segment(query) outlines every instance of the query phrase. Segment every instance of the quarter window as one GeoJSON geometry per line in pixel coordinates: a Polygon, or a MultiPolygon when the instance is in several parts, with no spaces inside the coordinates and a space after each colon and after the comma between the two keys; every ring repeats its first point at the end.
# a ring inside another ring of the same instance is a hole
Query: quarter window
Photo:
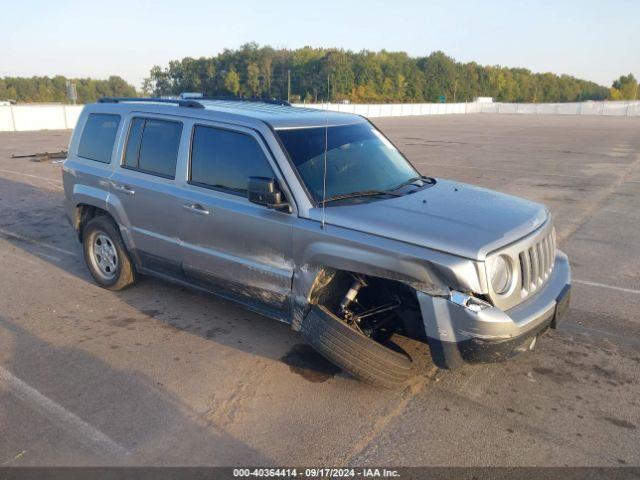
{"type": "Polygon", "coordinates": [[[145,118],[134,118],[130,127],[123,166],[144,172],[168,178],[175,178],[176,164],[182,128],[182,123],[173,121],[145,118]]]}
{"type": "Polygon", "coordinates": [[[134,118],[130,128],[125,154],[124,165],[133,168],[138,168],[138,160],[144,125],[145,120],[140,118],[134,118]]]}
{"type": "Polygon", "coordinates": [[[110,163],[116,135],[121,116],[112,114],[89,114],[83,130],[78,149],[78,156],[103,163],[110,163]]]}
{"type": "Polygon", "coordinates": [[[247,196],[248,180],[250,176],[273,178],[273,172],[264,153],[255,139],[248,134],[210,127],[196,126],[193,133],[191,156],[190,182],[202,186],[226,190],[241,195],[247,196]]]}

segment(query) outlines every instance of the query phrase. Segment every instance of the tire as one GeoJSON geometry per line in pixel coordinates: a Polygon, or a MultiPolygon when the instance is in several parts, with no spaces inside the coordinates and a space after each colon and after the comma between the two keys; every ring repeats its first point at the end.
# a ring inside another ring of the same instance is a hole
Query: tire
{"type": "Polygon", "coordinates": [[[303,322],[301,328],[301,333],[307,342],[318,352],[332,362],[358,379],[371,384],[387,388],[397,388],[403,385],[412,374],[412,362],[409,357],[390,349],[353,329],[322,306],[313,306],[303,322]]]}
{"type": "Polygon", "coordinates": [[[114,291],[121,290],[135,283],[137,276],[134,266],[123,242],[118,227],[111,218],[105,215],[101,215],[91,219],[83,229],[82,235],[83,243],[83,250],[85,262],[93,278],[99,286],[114,291]]]}

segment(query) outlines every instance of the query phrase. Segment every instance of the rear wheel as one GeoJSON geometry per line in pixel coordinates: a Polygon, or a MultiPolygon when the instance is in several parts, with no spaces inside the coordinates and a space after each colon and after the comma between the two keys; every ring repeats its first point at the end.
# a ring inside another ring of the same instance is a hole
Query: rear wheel
{"type": "Polygon", "coordinates": [[[98,285],[111,290],[120,290],[134,283],[136,279],[135,270],[117,227],[108,216],[102,215],[92,218],[83,229],[83,248],[85,261],[91,274],[98,285]]]}

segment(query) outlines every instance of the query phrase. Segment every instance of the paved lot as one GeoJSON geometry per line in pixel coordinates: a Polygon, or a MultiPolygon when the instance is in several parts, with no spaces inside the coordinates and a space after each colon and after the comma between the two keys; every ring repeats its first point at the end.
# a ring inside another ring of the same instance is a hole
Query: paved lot
{"type": "Polygon", "coordinates": [[[425,173],[478,184],[546,203],[556,217],[561,247],[570,255],[574,277],[573,309],[559,330],[548,334],[534,351],[504,364],[471,366],[456,372],[438,372],[427,362],[413,382],[401,391],[378,390],[353,380],[310,352],[287,326],[247,312],[230,303],[151,279],[143,279],[138,286],[117,294],[95,287],[83,263],[80,246],[63,217],[60,165],[11,159],[11,154],[65,148],[69,132],[0,133],[0,465],[138,464],[417,465],[640,465],[640,137],[640,119],[508,116],[489,115],[386,119],[375,121],[425,173]]]}

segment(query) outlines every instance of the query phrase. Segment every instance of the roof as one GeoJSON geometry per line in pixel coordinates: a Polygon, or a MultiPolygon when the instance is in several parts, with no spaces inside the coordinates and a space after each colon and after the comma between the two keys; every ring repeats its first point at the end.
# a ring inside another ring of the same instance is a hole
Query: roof
{"type": "Polygon", "coordinates": [[[131,106],[135,104],[137,111],[142,104],[151,107],[157,107],[152,111],[174,112],[179,109],[181,114],[201,118],[220,118],[216,113],[221,114],[228,119],[233,116],[235,120],[248,122],[258,120],[268,124],[276,129],[321,127],[359,123],[366,120],[358,115],[322,110],[290,106],[287,102],[234,99],[192,99],[184,100],[180,99],[132,98],[104,98],[99,100],[99,103],[120,104],[131,106]]]}

